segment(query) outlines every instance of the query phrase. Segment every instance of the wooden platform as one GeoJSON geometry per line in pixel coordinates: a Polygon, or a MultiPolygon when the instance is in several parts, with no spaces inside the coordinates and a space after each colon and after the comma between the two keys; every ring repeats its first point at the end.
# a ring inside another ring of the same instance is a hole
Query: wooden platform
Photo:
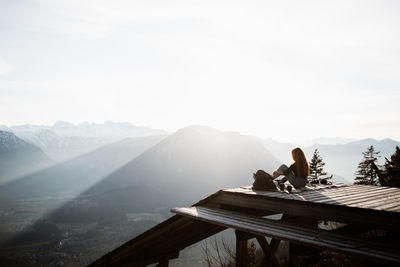
{"type": "Polygon", "coordinates": [[[178,208],[172,209],[172,212],[184,216],[238,230],[258,236],[266,236],[277,239],[320,248],[324,248],[333,250],[366,256],[374,255],[375,258],[389,261],[400,262],[400,250],[397,243],[390,243],[379,241],[366,240],[362,238],[354,237],[344,234],[339,234],[329,231],[306,229],[300,226],[296,226],[282,222],[253,216],[231,211],[201,207],[190,207],[186,208],[178,208]]]}
{"type": "Polygon", "coordinates": [[[250,187],[243,187],[232,189],[221,190],[219,195],[215,198],[210,200],[209,204],[227,205],[244,208],[249,207],[260,210],[279,213],[283,213],[323,220],[329,220],[346,223],[352,223],[390,228],[396,230],[399,224],[400,210],[400,189],[391,187],[381,187],[365,185],[355,185],[335,184],[331,185],[306,186],[303,190],[290,193],[286,192],[253,191],[250,187]]]}
{"type": "Polygon", "coordinates": [[[289,194],[287,191],[280,192],[258,191],[253,191],[250,186],[224,190],[222,191],[227,192],[251,195],[261,195],[266,197],[283,199],[304,201],[314,203],[319,203],[337,205],[344,205],[344,206],[386,211],[393,212],[400,212],[400,197],[399,188],[389,187],[383,187],[364,185],[356,185],[337,184],[333,185],[308,185],[301,190],[295,190],[289,194]]]}
{"type": "Polygon", "coordinates": [[[200,241],[229,227],[244,233],[252,234],[261,243],[265,253],[269,253],[274,266],[278,266],[277,261],[273,259],[273,250],[269,246],[276,248],[276,244],[267,243],[264,236],[273,237],[275,241],[280,239],[321,248],[327,248],[347,253],[351,253],[396,263],[400,263],[400,242],[393,242],[393,236],[399,236],[400,214],[400,189],[396,188],[356,185],[333,184],[329,185],[308,186],[302,190],[296,190],[291,193],[283,192],[254,191],[247,187],[221,190],[188,208],[173,209],[176,215],[131,240],[92,263],[91,266],[142,266],[153,263],[167,264],[168,260],[179,256],[179,251],[190,245],[200,241]],[[327,231],[315,229],[318,221],[331,221],[340,222],[347,226],[339,230],[327,231]],[[260,217],[283,212],[285,220],[279,223],[266,220],[260,217]],[[378,229],[383,233],[377,240],[363,237],[363,232],[378,229]],[[205,215],[208,211],[207,220],[205,215]]]}

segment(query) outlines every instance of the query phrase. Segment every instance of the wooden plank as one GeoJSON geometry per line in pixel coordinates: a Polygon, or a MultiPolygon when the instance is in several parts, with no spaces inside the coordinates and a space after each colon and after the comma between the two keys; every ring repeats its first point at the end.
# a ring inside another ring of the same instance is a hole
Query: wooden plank
{"type": "Polygon", "coordinates": [[[376,209],[374,208],[383,210],[385,209],[381,207],[388,204],[399,204],[400,202],[400,195],[385,195],[387,196],[382,196],[366,199],[360,199],[356,201],[349,201],[344,203],[345,205],[352,206],[356,206],[361,208],[376,209]]]}
{"type": "MultiPolygon", "coordinates": [[[[303,199],[302,194],[304,194],[304,192],[294,192],[290,194],[285,191],[286,192],[277,191],[277,192],[258,190],[248,190],[240,189],[242,190],[232,189],[228,189],[221,191],[223,192],[236,193],[250,195],[255,195],[273,197],[279,198],[294,199],[302,200],[303,199]]],[[[315,192],[311,191],[313,192],[308,192],[314,194],[315,192]]]]}
{"type": "Polygon", "coordinates": [[[188,218],[185,220],[180,220],[176,222],[169,225],[165,225],[163,228],[159,228],[157,232],[153,232],[143,238],[139,239],[138,241],[123,249],[120,249],[117,254],[111,256],[111,263],[113,264],[118,262],[123,261],[127,258],[132,258],[132,255],[136,255],[133,251],[141,252],[139,251],[146,251],[146,248],[151,247],[151,244],[156,244],[160,241],[168,238],[173,235],[182,231],[188,227],[193,224],[193,220],[187,220],[188,218]]]}
{"type": "Polygon", "coordinates": [[[351,223],[371,225],[391,229],[398,231],[397,225],[400,225],[400,213],[389,212],[380,210],[364,209],[335,205],[331,205],[301,201],[297,201],[282,199],[270,198],[262,196],[238,194],[223,191],[218,197],[214,198],[211,202],[216,202],[222,204],[228,204],[243,207],[251,207],[257,209],[306,217],[314,218],[320,220],[328,220],[346,223],[351,223]]]}
{"type": "Polygon", "coordinates": [[[344,189],[339,189],[322,191],[309,192],[298,194],[298,196],[306,201],[311,201],[328,198],[338,197],[356,193],[362,191],[360,190],[354,190],[350,188],[346,188],[344,189]]]}
{"type": "Polygon", "coordinates": [[[279,192],[264,191],[258,190],[239,190],[229,189],[221,191],[224,192],[235,193],[249,195],[255,195],[272,197],[281,198],[300,199],[302,198],[297,194],[291,194],[279,192]]]}
{"type": "Polygon", "coordinates": [[[363,199],[367,197],[371,197],[378,198],[394,192],[397,192],[399,190],[396,188],[385,188],[381,190],[379,190],[369,191],[355,194],[338,197],[329,198],[321,200],[311,201],[314,202],[319,203],[334,204],[343,202],[347,200],[354,200],[363,199]]]}
{"type": "Polygon", "coordinates": [[[384,243],[377,240],[373,241],[363,239],[355,237],[344,236],[333,232],[318,230],[312,230],[290,225],[286,225],[281,222],[260,218],[253,216],[245,216],[242,214],[230,211],[216,210],[203,207],[193,207],[189,208],[175,208],[172,211],[178,214],[199,220],[217,224],[219,225],[254,234],[265,235],[275,238],[285,240],[303,245],[313,246],[319,248],[324,248],[366,256],[388,261],[396,262],[400,262],[400,247],[394,244],[384,243]]]}
{"type": "Polygon", "coordinates": [[[235,259],[236,263],[236,267],[245,267],[247,266],[248,258],[248,248],[247,239],[241,237],[241,232],[239,231],[235,231],[236,239],[236,257],[235,259]]]}
{"type": "Polygon", "coordinates": [[[300,194],[305,195],[309,195],[314,192],[321,193],[326,194],[324,193],[338,194],[336,193],[355,191],[353,192],[360,191],[371,190],[367,188],[348,186],[345,187],[333,187],[324,189],[316,190],[305,191],[300,193],[300,194]]]}
{"type": "Polygon", "coordinates": [[[359,192],[370,191],[377,188],[377,187],[368,186],[364,187],[360,186],[347,186],[343,187],[332,187],[323,189],[298,192],[290,193],[263,191],[255,191],[247,189],[230,189],[224,190],[221,192],[238,193],[249,195],[255,195],[271,197],[294,200],[299,200],[308,201],[312,199],[324,198],[327,196],[341,195],[345,196],[351,192],[359,192]]]}
{"type": "Polygon", "coordinates": [[[381,198],[375,199],[366,198],[357,200],[358,201],[353,201],[349,200],[345,202],[333,204],[331,205],[338,205],[350,207],[351,207],[374,210],[378,210],[391,212],[392,210],[389,208],[397,205],[395,204],[400,202],[400,197],[396,196],[392,196],[392,197],[381,198]]]}
{"type": "Polygon", "coordinates": [[[365,188],[354,188],[348,187],[350,188],[343,189],[339,189],[335,192],[325,192],[319,193],[310,197],[304,197],[309,201],[316,201],[327,197],[330,198],[335,198],[354,196],[365,193],[372,192],[377,192],[377,190],[373,190],[365,188]]]}
{"type": "MultiPolygon", "coordinates": [[[[386,194],[382,194],[382,193],[374,195],[368,196],[367,195],[366,200],[370,201],[371,200],[376,200],[378,201],[382,199],[388,198],[392,198],[398,196],[400,196],[397,192],[387,192],[386,194]]],[[[349,199],[344,202],[352,204],[357,203],[362,203],[365,201],[361,198],[357,199],[349,199]]]]}
{"type": "Polygon", "coordinates": [[[131,240],[127,242],[110,252],[104,255],[100,258],[90,264],[89,266],[108,266],[114,262],[114,260],[123,260],[125,255],[129,255],[135,247],[135,245],[139,245],[146,239],[150,239],[157,236],[161,235],[163,231],[168,231],[174,228],[183,223],[192,221],[190,219],[180,216],[174,216],[152,228],[131,240]]]}
{"type": "MultiPolygon", "coordinates": [[[[288,194],[281,194],[259,193],[261,195],[265,195],[271,197],[278,197],[288,199],[311,201],[320,199],[324,199],[327,197],[335,198],[338,197],[345,197],[357,193],[381,191],[382,190],[386,190],[390,187],[381,187],[361,185],[352,185],[352,186],[332,188],[329,188],[322,190],[306,191],[298,193],[288,194]]],[[[395,189],[400,195],[400,189],[395,189]]]]}
{"type": "Polygon", "coordinates": [[[388,203],[384,205],[376,207],[376,208],[385,210],[388,209],[394,209],[394,210],[399,208],[400,206],[400,199],[396,199],[398,200],[396,202],[388,203]]]}
{"type": "MultiPolygon", "coordinates": [[[[296,189],[296,191],[294,188],[293,194],[301,194],[309,192],[317,191],[326,190],[337,188],[344,188],[349,186],[350,185],[346,185],[340,184],[342,185],[331,185],[315,187],[313,186],[306,186],[306,189],[300,190],[296,189]]],[[[278,193],[282,194],[283,193],[279,191],[275,192],[260,190],[254,190],[249,187],[242,187],[238,188],[224,189],[221,191],[225,192],[240,193],[244,193],[253,194],[256,192],[259,194],[265,194],[278,193]]],[[[289,194],[287,193],[285,192],[285,194],[289,194]]]]}
{"type": "Polygon", "coordinates": [[[211,236],[226,229],[225,227],[221,227],[217,225],[209,224],[198,221],[198,223],[193,225],[190,229],[186,229],[182,231],[176,235],[172,238],[163,240],[163,242],[158,244],[153,244],[153,246],[162,251],[167,248],[171,248],[180,250],[186,247],[211,236]]]}
{"type": "MultiPolygon", "coordinates": [[[[281,240],[280,239],[272,238],[269,245],[270,245],[270,246],[272,253],[275,253],[278,248],[279,245],[281,240]]],[[[291,216],[287,214],[283,214],[280,221],[286,222],[290,217],[291,216]]]]}
{"type": "MultiPolygon", "coordinates": [[[[150,264],[158,262],[159,256],[169,252],[167,251],[179,251],[185,248],[219,232],[227,228],[221,226],[200,221],[195,221],[197,223],[193,224],[193,228],[187,229],[176,235],[170,238],[165,238],[164,240],[157,242],[149,242],[144,249],[137,249],[132,251],[130,255],[124,258],[123,262],[130,263],[130,266],[136,266],[138,262],[146,261],[146,264],[150,264]]],[[[118,262],[117,265],[122,263],[118,262]]]]}
{"type": "Polygon", "coordinates": [[[193,220],[193,224],[192,224],[186,228],[168,235],[166,235],[162,238],[153,242],[149,242],[141,248],[137,248],[129,257],[134,260],[137,255],[148,257],[150,257],[154,254],[164,253],[170,251],[179,251],[186,247],[226,229],[227,228],[216,225],[200,221],[193,220]]]}
{"type": "Polygon", "coordinates": [[[319,220],[312,218],[308,217],[294,216],[290,216],[284,220],[280,220],[288,224],[295,225],[295,226],[312,229],[317,229],[318,227],[319,220]]]}
{"type": "Polygon", "coordinates": [[[236,206],[223,204],[219,205],[215,205],[211,206],[206,204],[204,205],[203,206],[211,208],[217,208],[225,210],[228,210],[250,214],[261,217],[263,216],[267,216],[277,214],[276,212],[269,212],[261,210],[253,209],[249,207],[238,207],[236,206]],[[217,206],[219,207],[214,207],[217,206]]]}
{"type": "Polygon", "coordinates": [[[328,192],[326,194],[322,194],[318,196],[306,197],[304,198],[308,201],[313,202],[315,202],[327,200],[339,200],[348,198],[352,198],[360,196],[364,194],[371,194],[376,193],[374,194],[381,193],[379,192],[386,189],[373,190],[369,189],[367,190],[363,188],[356,188],[355,190],[351,189],[347,190],[343,190],[336,192],[332,194],[328,192]]]}

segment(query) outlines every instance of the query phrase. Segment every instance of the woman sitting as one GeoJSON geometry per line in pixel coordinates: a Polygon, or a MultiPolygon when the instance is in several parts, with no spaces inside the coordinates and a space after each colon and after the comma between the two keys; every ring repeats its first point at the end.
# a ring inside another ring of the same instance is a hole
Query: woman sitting
{"type": "Polygon", "coordinates": [[[307,184],[307,177],[309,174],[309,166],[306,158],[304,153],[301,149],[297,147],[291,151],[291,153],[294,163],[290,165],[290,167],[284,164],[279,167],[277,171],[274,171],[272,177],[276,178],[282,175],[286,176],[281,180],[283,184],[287,179],[290,183],[290,184],[296,188],[303,187],[307,184]]]}

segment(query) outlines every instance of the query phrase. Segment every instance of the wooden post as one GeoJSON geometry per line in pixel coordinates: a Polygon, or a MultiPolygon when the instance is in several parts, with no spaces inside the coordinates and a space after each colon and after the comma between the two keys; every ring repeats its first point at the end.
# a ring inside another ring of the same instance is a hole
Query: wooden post
{"type": "Polygon", "coordinates": [[[267,263],[265,262],[269,262],[266,260],[269,259],[269,261],[273,267],[277,267],[280,266],[280,265],[274,253],[271,249],[271,248],[266,239],[264,236],[257,236],[256,238],[260,245],[264,253],[264,256],[263,265],[267,263]]]}
{"type": "Polygon", "coordinates": [[[245,267],[247,266],[247,262],[248,252],[246,235],[240,231],[236,230],[235,232],[236,238],[236,267],[245,267]]]}
{"type": "Polygon", "coordinates": [[[275,253],[279,245],[281,240],[277,239],[271,239],[269,246],[270,246],[272,252],[275,253]]]}
{"type": "MultiPolygon", "coordinates": [[[[269,245],[270,247],[271,252],[274,253],[275,253],[279,245],[281,240],[273,238],[272,238],[269,245]]],[[[283,221],[287,220],[290,216],[287,214],[283,214],[280,220],[283,221]]]]}

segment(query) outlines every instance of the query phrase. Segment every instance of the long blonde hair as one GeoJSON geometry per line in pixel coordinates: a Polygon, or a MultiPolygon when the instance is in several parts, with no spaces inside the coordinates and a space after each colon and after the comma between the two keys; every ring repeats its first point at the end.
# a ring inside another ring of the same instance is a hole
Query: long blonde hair
{"type": "Polygon", "coordinates": [[[296,164],[297,174],[297,176],[305,178],[309,175],[309,165],[307,161],[306,157],[303,151],[298,147],[297,147],[291,151],[292,157],[296,164]]]}

